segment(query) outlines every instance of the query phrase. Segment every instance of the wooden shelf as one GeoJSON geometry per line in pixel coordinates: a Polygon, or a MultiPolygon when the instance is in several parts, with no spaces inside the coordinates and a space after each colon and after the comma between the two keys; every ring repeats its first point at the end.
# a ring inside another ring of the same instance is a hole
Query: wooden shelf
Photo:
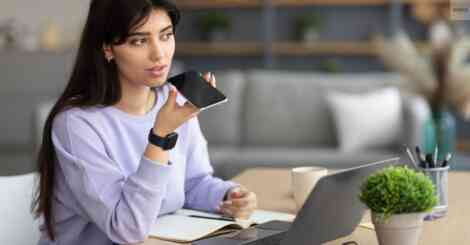
{"type": "Polygon", "coordinates": [[[294,56],[330,55],[355,56],[372,56],[376,55],[376,50],[372,42],[366,41],[321,41],[305,43],[292,41],[285,42],[278,42],[273,44],[273,53],[277,55],[294,56]]]}
{"type": "MultiPolygon", "coordinates": [[[[285,41],[283,42],[275,42],[271,44],[271,48],[274,55],[281,56],[306,56],[327,55],[350,56],[377,56],[377,51],[373,41],[320,41],[305,43],[294,41],[285,41]]],[[[181,56],[259,56],[263,54],[264,50],[264,45],[260,42],[222,42],[218,43],[196,42],[177,42],[176,55],[181,56]]],[[[426,51],[429,47],[426,43],[420,42],[414,43],[419,51],[426,51]]]]}
{"type": "MultiPolygon", "coordinates": [[[[219,8],[255,8],[264,6],[262,0],[177,0],[176,2],[177,6],[183,9],[196,9],[219,8]]],[[[333,5],[351,6],[358,5],[360,6],[365,5],[387,5],[391,4],[391,0],[271,0],[272,6],[281,6],[290,7],[316,5],[326,5],[324,6],[333,5]]],[[[433,3],[432,4],[444,3],[448,3],[452,0],[402,0],[402,4],[433,3]]]]}
{"type": "Polygon", "coordinates": [[[218,43],[196,42],[177,42],[176,55],[187,56],[257,56],[263,54],[263,48],[261,43],[255,42],[222,42],[218,43]]]}
{"type": "Polygon", "coordinates": [[[272,0],[273,7],[274,6],[290,6],[294,7],[297,6],[318,5],[382,5],[389,4],[390,2],[386,0],[272,0]]]}
{"type": "MultiPolygon", "coordinates": [[[[392,3],[391,0],[272,0],[272,4],[275,6],[296,6],[319,5],[342,5],[346,6],[351,5],[349,6],[358,5],[388,5],[392,3]]],[[[423,2],[428,3],[434,4],[439,3],[447,3],[451,0],[400,0],[404,4],[414,4],[423,2]]]]}
{"type": "Polygon", "coordinates": [[[176,0],[176,4],[179,8],[186,9],[194,9],[215,8],[254,8],[262,6],[262,0],[176,0]]]}

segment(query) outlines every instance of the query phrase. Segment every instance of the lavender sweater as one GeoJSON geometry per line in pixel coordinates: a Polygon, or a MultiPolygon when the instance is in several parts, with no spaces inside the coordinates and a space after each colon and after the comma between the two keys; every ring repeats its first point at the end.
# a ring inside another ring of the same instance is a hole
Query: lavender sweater
{"type": "MultiPolygon", "coordinates": [[[[53,207],[55,220],[54,227],[56,238],[54,242],[49,241],[44,225],[41,226],[42,235],[39,244],[88,245],[123,244],[141,242],[147,237],[150,227],[160,215],[172,212],[183,207],[209,211],[214,211],[228,189],[233,187],[235,183],[223,181],[212,176],[213,169],[210,164],[207,149],[207,143],[200,129],[197,118],[191,119],[176,130],[179,135],[176,147],[169,151],[171,165],[160,165],[144,157],[143,154],[148,143],[147,136],[154,123],[155,116],[167,99],[169,90],[168,85],[156,89],[157,101],[152,110],[144,116],[136,116],[128,114],[114,107],[97,107],[85,109],[73,108],[59,114],[54,120],[52,134],[53,141],[58,160],[56,167],[56,181],[53,200],[53,207]]],[[[176,102],[184,104],[184,98],[179,96],[176,102]]]]}

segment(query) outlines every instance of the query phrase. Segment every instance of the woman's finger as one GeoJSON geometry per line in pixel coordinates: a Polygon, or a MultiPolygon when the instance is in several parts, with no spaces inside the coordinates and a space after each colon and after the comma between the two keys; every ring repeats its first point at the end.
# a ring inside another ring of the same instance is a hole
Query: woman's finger
{"type": "Polygon", "coordinates": [[[198,108],[189,102],[188,101],[180,108],[185,116],[188,117],[192,117],[197,115],[200,111],[198,108]]]}
{"type": "Polygon", "coordinates": [[[208,72],[204,73],[202,77],[208,82],[210,82],[211,78],[212,77],[211,72],[208,72]]]}
{"type": "Polygon", "coordinates": [[[216,87],[216,82],[214,74],[211,72],[206,72],[203,76],[203,77],[211,86],[216,87]]]}
{"type": "Polygon", "coordinates": [[[209,80],[209,82],[211,85],[212,86],[215,88],[216,86],[216,81],[214,73],[211,72],[211,74],[210,72],[211,76],[209,80]]]}
{"type": "Polygon", "coordinates": [[[242,207],[248,205],[250,201],[248,198],[238,198],[236,199],[231,199],[230,201],[226,201],[227,204],[233,206],[238,207],[242,207]]]}

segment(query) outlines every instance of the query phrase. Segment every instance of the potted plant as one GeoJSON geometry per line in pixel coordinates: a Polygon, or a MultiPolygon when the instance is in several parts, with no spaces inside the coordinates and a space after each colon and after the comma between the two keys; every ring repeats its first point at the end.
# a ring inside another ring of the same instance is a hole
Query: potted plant
{"type": "Polygon", "coordinates": [[[424,216],[436,205],[438,201],[432,181],[422,173],[405,167],[399,167],[396,166],[387,168],[368,177],[361,187],[360,200],[372,211],[372,221],[375,227],[377,237],[380,245],[416,245],[421,232],[424,216]]]}
{"type": "Polygon", "coordinates": [[[320,70],[327,73],[337,73],[341,72],[341,68],[339,64],[336,60],[331,59],[327,59],[320,62],[319,65],[320,70]]]}
{"type": "Polygon", "coordinates": [[[222,41],[228,39],[228,32],[231,27],[230,21],[228,17],[224,13],[220,12],[209,12],[201,18],[200,22],[200,26],[203,34],[203,39],[210,41],[222,41]]]}
{"type": "Polygon", "coordinates": [[[308,42],[311,41],[317,40],[319,37],[319,32],[320,32],[322,28],[323,22],[320,17],[320,16],[315,13],[312,12],[307,14],[299,16],[296,20],[296,24],[297,36],[300,41],[308,42]]]}

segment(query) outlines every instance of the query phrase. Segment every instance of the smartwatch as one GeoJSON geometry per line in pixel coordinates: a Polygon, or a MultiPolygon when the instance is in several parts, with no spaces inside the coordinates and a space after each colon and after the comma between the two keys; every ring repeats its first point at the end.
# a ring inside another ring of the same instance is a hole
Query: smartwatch
{"type": "Polygon", "coordinates": [[[154,135],[153,129],[151,129],[148,136],[148,139],[151,144],[157,146],[166,151],[172,149],[176,144],[178,138],[178,134],[174,132],[173,132],[169,134],[164,137],[161,137],[155,134],[154,135]]]}

